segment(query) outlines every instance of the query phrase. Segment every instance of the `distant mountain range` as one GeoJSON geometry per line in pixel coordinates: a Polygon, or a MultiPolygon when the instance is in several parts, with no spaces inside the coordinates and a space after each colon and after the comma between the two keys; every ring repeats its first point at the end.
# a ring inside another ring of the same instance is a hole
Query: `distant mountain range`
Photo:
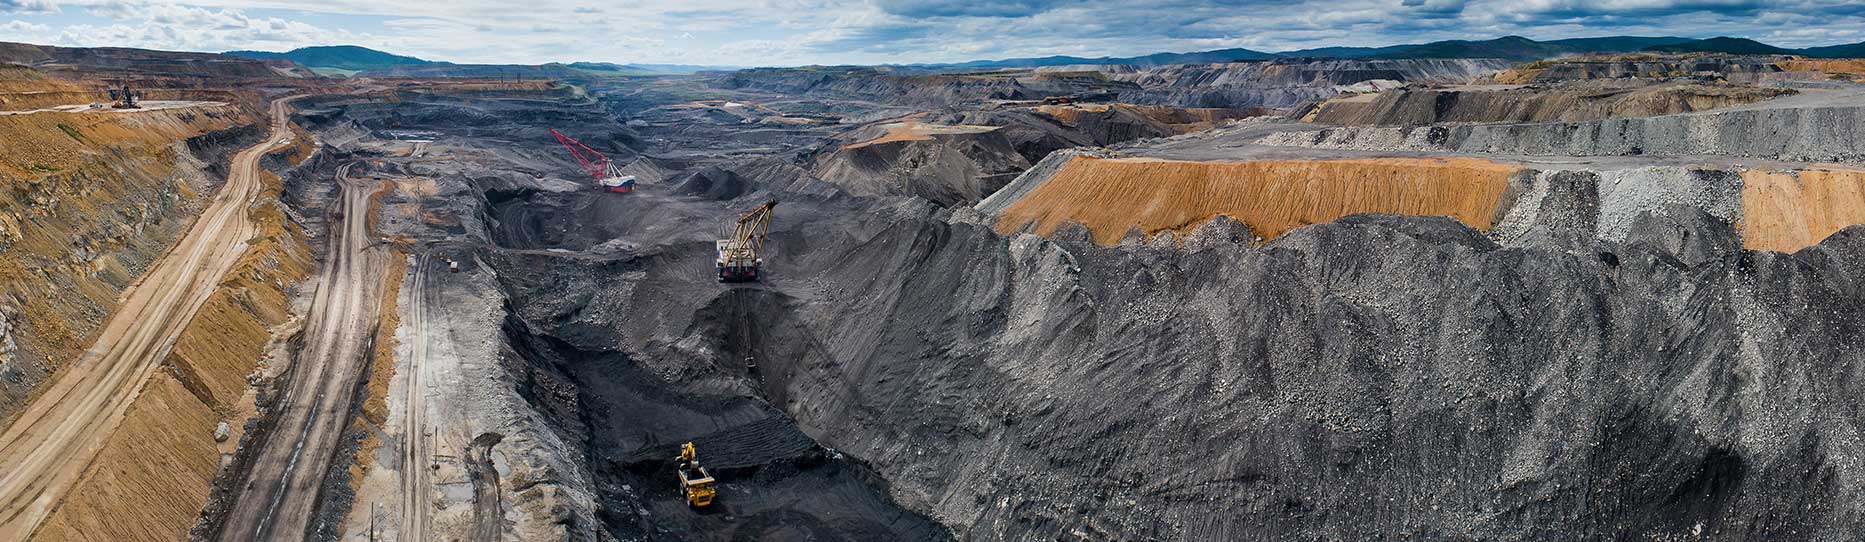
{"type": "Polygon", "coordinates": [[[496,76],[501,73],[517,76],[541,75],[559,77],[570,74],[605,75],[651,75],[688,74],[708,70],[731,69],[727,68],[676,64],[619,64],[604,62],[553,63],[541,65],[511,65],[455,64],[393,54],[360,46],[344,45],[306,47],[284,52],[245,51],[228,51],[225,55],[257,59],[285,59],[325,75],[351,75],[372,72],[388,75],[419,74],[434,76],[460,75],[469,76],[496,76]]]}
{"type": "Polygon", "coordinates": [[[1057,56],[921,65],[938,68],[1014,68],[1087,64],[1125,64],[1145,66],[1191,63],[1210,63],[1290,58],[1404,59],[1443,58],[1500,58],[1519,61],[1538,60],[1572,54],[1631,52],[1717,52],[1737,54],[1792,54],[1818,58],[1849,58],[1865,56],[1865,43],[1798,49],[1780,48],[1748,39],[1723,37],[1704,39],[1665,37],[1617,36],[1539,41],[1519,36],[1507,36],[1482,41],[1454,40],[1380,47],[1327,47],[1272,53],[1239,48],[1187,53],[1162,53],[1132,57],[1104,57],[1096,58],[1057,56]]]}
{"type": "MultiPolygon", "coordinates": [[[[1737,54],[1791,54],[1819,58],[1865,58],[1865,43],[1796,49],[1778,47],[1748,39],[1725,37],[1708,38],[1616,36],[1538,41],[1516,35],[1486,40],[1453,40],[1379,47],[1326,47],[1272,53],[1240,48],[1181,53],[1161,53],[1130,57],[1097,57],[1054,56],[935,64],[917,64],[912,66],[941,69],[990,69],[1102,64],[1155,65],[1216,63],[1291,58],[1393,59],[1458,58],[1499,58],[1517,61],[1531,61],[1573,54],[1633,52],[1715,52],[1737,54]]],[[[286,52],[232,51],[226,55],[264,60],[285,59],[325,75],[486,76],[527,76],[549,77],[688,74],[712,70],[731,70],[735,67],[670,64],[619,64],[604,62],[553,63],[538,65],[453,64],[393,54],[358,46],[323,46],[301,48],[286,52]]]]}
{"type": "Polygon", "coordinates": [[[332,46],[305,47],[286,52],[243,51],[230,51],[223,54],[231,56],[259,59],[285,59],[309,68],[331,68],[339,70],[360,71],[390,66],[432,64],[432,62],[412,57],[398,55],[358,46],[332,46]]]}

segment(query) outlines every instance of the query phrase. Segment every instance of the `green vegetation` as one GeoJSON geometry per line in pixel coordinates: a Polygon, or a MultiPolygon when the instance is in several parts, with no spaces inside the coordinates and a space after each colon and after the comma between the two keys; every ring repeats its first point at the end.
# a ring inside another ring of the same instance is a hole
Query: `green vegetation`
{"type": "Polygon", "coordinates": [[[1737,54],[1797,54],[1798,51],[1777,47],[1744,38],[1717,37],[1675,44],[1655,46],[1644,48],[1648,51],[1665,52],[1707,52],[1737,54]]]}
{"type": "Polygon", "coordinates": [[[56,126],[66,133],[70,137],[77,141],[87,143],[89,142],[74,128],[68,125],[60,123],[56,126]]]}
{"type": "Polygon", "coordinates": [[[354,70],[330,67],[310,67],[309,69],[314,73],[321,76],[330,77],[340,77],[344,78],[351,77],[360,72],[360,70],[354,70]]]}
{"type": "Polygon", "coordinates": [[[231,56],[259,59],[285,59],[309,68],[334,68],[353,72],[399,65],[420,65],[437,63],[417,58],[397,55],[363,47],[346,45],[344,46],[329,46],[305,47],[286,52],[240,51],[232,51],[224,54],[231,56]]]}
{"type": "Polygon", "coordinates": [[[28,170],[35,172],[42,172],[47,173],[60,171],[62,168],[42,164],[34,163],[28,167],[28,170]]]}

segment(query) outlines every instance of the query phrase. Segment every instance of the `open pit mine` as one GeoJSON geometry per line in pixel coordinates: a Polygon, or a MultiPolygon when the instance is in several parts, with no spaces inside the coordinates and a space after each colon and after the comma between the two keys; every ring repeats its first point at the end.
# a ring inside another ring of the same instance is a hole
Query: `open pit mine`
{"type": "Polygon", "coordinates": [[[519,77],[475,65],[390,66],[338,76],[282,58],[0,44],[0,541],[1289,540],[1857,541],[1865,527],[1865,66],[1856,60],[1704,52],[1563,54],[1546,58],[1276,58],[1215,63],[1000,67],[805,67],[628,76],[547,64],[519,77]]]}

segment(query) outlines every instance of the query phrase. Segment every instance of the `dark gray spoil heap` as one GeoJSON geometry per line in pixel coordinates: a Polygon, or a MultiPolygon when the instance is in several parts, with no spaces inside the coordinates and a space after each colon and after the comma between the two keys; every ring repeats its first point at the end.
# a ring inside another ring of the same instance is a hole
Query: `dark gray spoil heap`
{"type": "MultiPolygon", "coordinates": [[[[552,261],[511,286],[516,317],[568,350],[603,353],[618,378],[666,396],[707,397],[702,434],[764,419],[742,400],[781,408],[814,440],[867,463],[901,505],[949,525],[961,539],[1368,540],[1378,539],[1623,540],[1849,540],[1864,532],[1859,360],[1865,341],[1865,227],[1853,227],[1797,254],[1746,252],[1730,224],[1689,206],[1660,207],[1637,216],[1623,243],[1555,233],[1525,237],[1532,246],[1504,247],[1448,219],[1363,215],[1295,231],[1259,249],[1237,244],[1249,235],[1227,220],[1205,227],[1178,248],[1095,247],[1079,229],[1054,240],[1009,236],[911,204],[872,209],[860,220],[800,203],[781,224],[766,284],[729,287],[706,281],[703,242],[664,243],[613,263],[552,261]]],[[[618,444],[610,453],[646,452],[647,443],[618,444]]],[[[644,392],[585,390],[586,394],[632,397],[644,392]]]]}

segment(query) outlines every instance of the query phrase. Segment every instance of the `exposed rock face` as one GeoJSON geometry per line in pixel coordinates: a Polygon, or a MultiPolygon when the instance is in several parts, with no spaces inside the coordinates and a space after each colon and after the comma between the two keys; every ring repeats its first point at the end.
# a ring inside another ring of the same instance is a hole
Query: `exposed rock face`
{"type": "Polygon", "coordinates": [[[1031,71],[1015,70],[986,74],[904,74],[873,68],[823,67],[750,69],[724,75],[713,84],[725,89],[753,89],[786,94],[939,105],[990,100],[1030,100],[1053,96],[1112,96],[1123,102],[1209,108],[1288,107],[1333,96],[1337,87],[1370,81],[1460,83],[1507,68],[1510,62],[1496,59],[1406,60],[1321,60],[1283,59],[1257,62],[1175,65],[1141,68],[1126,66],[1080,66],[1071,72],[1053,68],[1031,71]]]}
{"type": "Polygon", "coordinates": [[[1688,56],[1644,55],[1623,55],[1618,57],[1567,59],[1537,62],[1499,75],[1499,82],[1547,82],[1597,79],[1694,77],[1723,78],[1731,81],[1754,82],[1766,75],[1784,71],[1777,63],[1792,57],[1772,55],[1710,55],[1688,56]]]}
{"type": "Polygon", "coordinates": [[[1349,125],[1426,125],[1441,122],[1464,122],[1468,123],[1513,122],[1580,121],[1619,117],[1644,117],[1702,111],[1749,103],[1793,93],[1790,89],[1681,84],[1644,87],[1601,88],[1596,86],[1473,91],[1406,89],[1383,92],[1370,102],[1329,102],[1323,105],[1313,120],[1323,123],[1349,125]]]}
{"type": "Polygon", "coordinates": [[[127,48],[81,48],[35,45],[20,43],[0,43],[0,62],[59,68],[72,68],[88,71],[132,71],[137,73],[220,78],[305,77],[313,75],[289,61],[265,61],[207,53],[161,51],[127,48]]]}
{"type": "Polygon", "coordinates": [[[1142,90],[1121,92],[1121,101],[1196,107],[1253,107],[1286,108],[1331,97],[1339,92],[1334,87],[1370,81],[1460,83],[1507,68],[1510,63],[1497,59],[1453,59],[1443,60],[1290,60],[1200,65],[1170,65],[1117,75],[1117,79],[1138,84],[1142,90]]]}
{"type": "Polygon", "coordinates": [[[1060,231],[1054,239],[996,233],[986,225],[907,206],[881,212],[852,236],[820,235],[782,264],[785,277],[759,288],[700,288],[682,278],[681,263],[704,248],[675,246],[609,264],[562,264],[523,281],[537,287],[564,279],[596,292],[591,301],[521,296],[520,316],[572,345],[620,349],[627,362],[690,389],[754,394],[783,409],[819,442],[867,462],[890,482],[892,497],[947,524],[963,539],[1021,540],[1063,537],[1195,539],[1416,537],[1545,540],[1614,538],[1837,539],[1864,527],[1854,489],[1864,483],[1853,416],[1861,392],[1847,367],[1858,363],[1865,292],[1865,229],[1852,228],[1797,254],[1746,252],[1728,221],[1694,206],[1657,202],[1621,224],[1585,176],[1552,179],[1535,202],[1554,211],[1526,221],[1532,230],[1556,233],[1499,244],[1448,219],[1363,215],[1297,230],[1254,250],[1223,220],[1191,233],[1190,248],[1097,245],[1081,229],[1060,231]],[[609,320],[582,312],[624,302],[651,311],[609,320]],[[755,374],[733,361],[755,358],[755,374]]]}
{"type": "Polygon", "coordinates": [[[13,330],[16,324],[15,320],[18,318],[18,310],[8,304],[0,304],[0,366],[5,366],[10,364],[14,358],[18,347],[13,335],[13,330]]]}
{"type": "Polygon", "coordinates": [[[0,154],[0,182],[9,188],[0,195],[0,307],[0,314],[14,315],[2,338],[13,346],[0,356],[0,423],[10,419],[28,394],[58,367],[77,358],[89,336],[115,308],[116,296],[165,251],[220,180],[195,155],[210,156],[223,146],[237,147],[243,130],[229,128],[249,121],[233,107],[211,107],[199,110],[171,109],[112,115],[41,113],[0,117],[0,133],[6,134],[5,152],[0,154]],[[189,138],[201,138],[191,148],[189,138]]]}
{"type": "Polygon", "coordinates": [[[1109,79],[1095,72],[1073,73],[1041,73],[1009,72],[1002,74],[960,75],[899,73],[864,67],[806,67],[802,68],[759,68],[736,71],[721,77],[714,84],[723,89],[753,89],[784,94],[853,99],[868,99],[890,103],[935,106],[986,100],[1033,100],[1051,96],[1112,93],[1138,89],[1134,85],[1109,79]]]}
{"type": "Polygon", "coordinates": [[[1354,127],[1276,133],[1263,139],[1263,144],[1363,150],[1411,150],[1538,155],[1603,156],[1647,155],[1720,155],[1802,161],[1855,161],[1865,157],[1865,137],[1860,137],[1861,127],[1865,127],[1865,107],[1851,106],[1729,110],[1699,114],[1641,118],[1617,118],[1584,122],[1400,127],[1354,127]]]}
{"type": "Polygon", "coordinates": [[[870,141],[842,146],[817,162],[813,175],[858,196],[899,195],[916,195],[944,205],[970,204],[995,191],[1027,168],[1029,163],[996,128],[959,125],[906,130],[913,133],[901,135],[890,134],[870,141]]]}

